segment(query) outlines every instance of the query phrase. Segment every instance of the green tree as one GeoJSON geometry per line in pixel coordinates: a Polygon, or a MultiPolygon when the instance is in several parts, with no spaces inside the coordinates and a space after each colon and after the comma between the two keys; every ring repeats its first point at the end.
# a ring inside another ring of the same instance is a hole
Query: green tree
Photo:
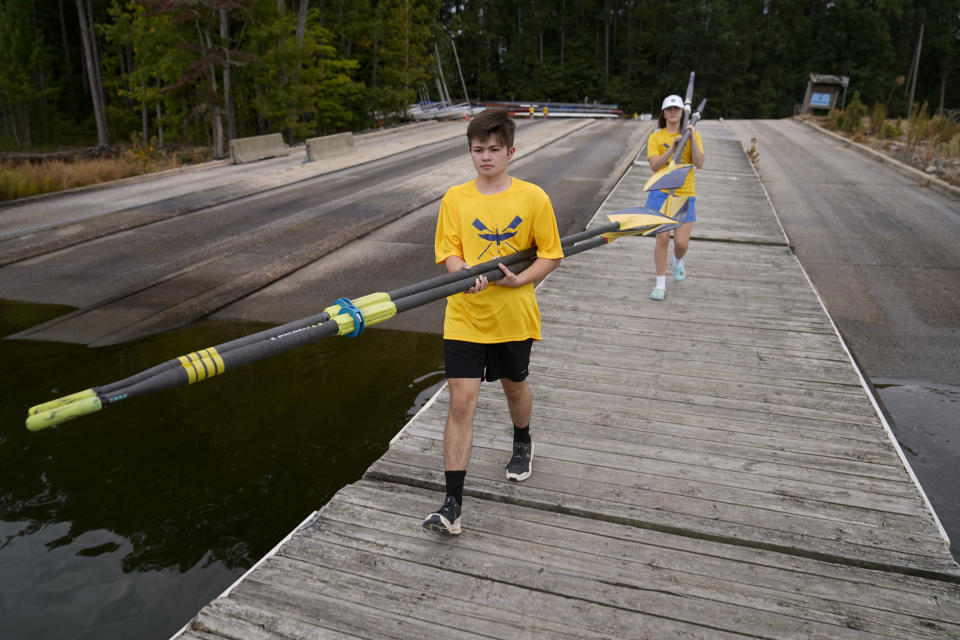
{"type": "Polygon", "coordinates": [[[428,81],[433,75],[433,45],[436,32],[434,26],[439,3],[434,0],[380,0],[373,8],[373,34],[367,107],[371,116],[378,119],[392,114],[405,112],[408,105],[416,100],[417,88],[428,81]]]}
{"type": "MultiPolygon", "coordinates": [[[[122,6],[120,0],[114,0],[109,12],[113,22],[103,28],[106,39],[117,47],[119,57],[131,56],[131,60],[125,65],[127,71],[115,78],[110,87],[118,97],[130,100],[139,117],[141,143],[146,145],[153,135],[157,137],[160,146],[164,145],[166,131],[174,132],[182,123],[183,114],[176,111],[177,101],[168,88],[186,73],[191,58],[180,45],[181,39],[179,25],[175,24],[169,14],[151,13],[143,3],[131,0],[122,6]]],[[[124,120],[123,115],[117,113],[114,118],[124,120]]]]}
{"type": "Polygon", "coordinates": [[[51,60],[44,46],[33,1],[25,0],[8,0],[4,5],[0,5],[0,114],[2,118],[4,136],[11,140],[18,149],[31,149],[34,139],[34,122],[47,113],[47,99],[56,94],[56,88],[52,85],[51,60]]]}
{"type": "Polygon", "coordinates": [[[258,120],[261,131],[279,129],[287,133],[290,142],[342,130],[355,121],[354,115],[362,106],[362,86],[352,79],[352,75],[358,67],[357,61],[341,58],[332,42],[333,36],[321,23],[319,10],[309,9],[302,40],[297,36],[297,14],[285,10],[262,16],[264,20],[248,29],[248,40],[257,64],[245,67],[242,78],[248,88],[253,87],[246,115],[258,120]]]}

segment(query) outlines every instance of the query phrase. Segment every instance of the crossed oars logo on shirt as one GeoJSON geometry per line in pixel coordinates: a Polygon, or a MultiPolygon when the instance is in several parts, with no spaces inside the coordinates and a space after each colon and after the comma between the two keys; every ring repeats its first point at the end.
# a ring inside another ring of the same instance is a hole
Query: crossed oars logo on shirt
{"type": "Polygon", "coordinates": [[[509,225],[505,228],[503,233],[489,229],[478,217],[472,224],[477,230],[481,232],[478,237],[483,240],[491,241],[484,250],[478,257],[479,260],[495,242],[497,249],[498,256],[501,242],[505,244],[516,252],[518,249],[506,241],[513,237],[517,234],[519,225],[524,221],[519,216],[515,216],[509,225]]]}

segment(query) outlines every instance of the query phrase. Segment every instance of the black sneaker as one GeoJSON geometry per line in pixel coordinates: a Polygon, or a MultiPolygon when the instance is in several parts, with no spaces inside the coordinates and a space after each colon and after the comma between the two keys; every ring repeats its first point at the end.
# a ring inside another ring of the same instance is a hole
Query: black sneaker
{"type": "Polygon", "coordinates": [[[525,443],[514,441],[513,446],[513,453],[511,458],[506,467],[506,480],[523,481],[530,477],[532,470],[532,461],[534,453],[534,447],[532,442],[525,443]]]}
{"type": "Polygon", "coordinates": [[[423,525],[425,529],[437,531],[442,534],[447,535],[459,535],[461,532],[460,515],[461,517],[461,506],[453,496],[447,496],[444,503],[441,508],[431,514],[424,520],[423,525]]]}

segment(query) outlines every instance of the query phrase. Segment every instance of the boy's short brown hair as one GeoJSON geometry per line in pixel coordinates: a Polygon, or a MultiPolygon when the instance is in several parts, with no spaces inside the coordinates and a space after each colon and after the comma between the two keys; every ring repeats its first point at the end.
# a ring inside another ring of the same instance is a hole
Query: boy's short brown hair
{"type": "Polygon", "coordinates": [[[502,145],[508,148],[512,147],[514,142],[515,124],[506,110],[499,108],[487,108],[479,114],[471,119],[467,129],[468,147],[476,140],[485,140],[494,135],[502,145]]]}

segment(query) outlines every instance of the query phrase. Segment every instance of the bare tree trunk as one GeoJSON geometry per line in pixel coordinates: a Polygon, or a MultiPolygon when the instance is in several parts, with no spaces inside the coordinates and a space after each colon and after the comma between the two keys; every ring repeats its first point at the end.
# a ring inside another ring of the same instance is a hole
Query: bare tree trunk
{"type": "Polygon", "coordinates": [[[225,145],[222,118],[222,111],[217,92],[215,68],[211,64],[210,71],[211,90],[212,90],[214,99],[212,108],[213,145],[215,158],[220,159],[225,158],[225,145]]]}
{"type": "Polygon", "coordinates": [[[12,104],[10,105],[9,120],[10,126],[12,130],[12,135],[14,139],[15,144],[18,148],[21,147],[21,141],[20,139],[16,113],[15,112],[15,108],[12,104]]]}
{"type": "MultiPolygon", "coordinates": [[[[284,17],[287,11],[285,4],[283,0],[277,0],[277,7],[278,15],[280,18],[284,17]]],[[[278,41],[278,50],[282,50],[284,46],[286,32],[280,29],[278,41]]],[[[281,86],[285,86],[288,81],[285,70],[282,67],[279,71],[280,83],[281,86]]],[[[292,139],[288,129],[288,139],[292,139]]]]}
{"type": "MultiPolygon", "coordinates": [[[[220,102],[217,82],[216,65],[211,62],[208,66],[210,85],[210,92],[211,98],[209,102],[211,109],[212,141],[215,159],[221,159],[225,157],[224,146],[224,135],[222,119],[222,108],[220,102]]],[[[200,33],[202,42],[208,50],[212,50],[212,40],[208,28],[204,28],[200,33]]],[[[200,32],[200,26],[198,22],[197,28],[200,32]]]]}
{"type": "Polygon", "coordinates": [[[62,41],[66,63],[66,67],[68,71],[72,70],[72,62],[67,34],[64,10],[63,4],[63,0],[58,0],[61,31],[62,41]]]}
{"type": "Polygon", "coordinates": [[[604,14],[604,57],[605,79],[609,82],[610,72],[610,57],[609,53],[610,47],[610,18],[609,11],[605,9],[604,14]]]}
{"type": "Polygon", "coordinates": [[[298,13],[297,30],[296,32],[297,36],[298,45],[302,50],[305,36],[306,23],[309,3],[309,0],[300,0],[298,13]]]}
{"type": "Polygon", "coordinates": [[[92,0],[87,0],[87,21],[89,29],[89,35],[93,53],[94,65],[97,86],[99,90],[101,107],[104,113],[104,117],[106,120],[105,102],[105,94],[102,77],[102,70],[99,42],[96,35],[94,15],[92,5],[92,0]]]}
{"type": "MultiPolygon", "coordinates": [[[[258,134],[263,135],[267,133],[267,123],[262,114],[260,110],[256,110],[256,114],[258,129],[258,134]]],[[[262,95],[261,90],[259,84],[255,84],[255,94],[259,103],[262,95]]]]}
{"type": "Polygon", "coordinates": [[[944,107],[945,94],[946,82],[946,71],[943,71],[941,75],[941,84],[940,101],[937,113],[937,115],[943,115],[944,107]]]}
{"type": "Polygon", "coordinates": [[[149,141],[149,129],[148,108],[145,100],[141,102],[141,111],[142,143],[145,147],[149,141]]]}
{"type": "Polygon", "coordinates": [[[560,68],[563,72],[565,59],[565,32],[566,10],[566,0],[563,0],[560,19],[560,68]]]}
{"type": "Polygon", "coordinates": [[[81,37],[83,45],[86,71],[93,104],[98,136],[98,146],[102,148],[109,146],[109,134],[106,120],[102,88],[99,84],[99,74],[96,69],[90,28],[93,27],[88,22],[83,0],[76,0],[80,25],[81,37]]]}
{"type": "Polygon", "coordinates": [[[911,77],[909,84],[908,121],[912,120],[913,106],[913,102],[916,84],[916,78],[918,71],[919,61],[921,53],[924,29],[925,25],[921,24],[920,30],[910,75],[911,77]]]}
{"type": "Polygon", "coordinates": [[[562,25],[560,28],[560,39],[561,37],[560,46],[560,66],[561,72],[564,68],[565,50],[565,31],[562,25]]]}
{"type": "Polygon", "coordinates": [[[26,101],[21,101],[19,107],[21,114],[21,129],[23,137],[23,145],[25,149],[32,149],[32,135],[29,110],[28,110],[26,101]]]}
{"type": "Polygon", "coordinates": [[[600,25],[598,24],[595,30],[595,49],[594,54],[595,58],[595,62],[599,62],[600,58],[601,44],[600,25]]]}
{"type": "MultiPolygon", "coordinates": [[[[164,131],[162,121],[162,114],[161,103],[158,101],[156,104],[156,117],[158,133],[158,148],[164,148],[164,131]]],[[[159,79],[158,81],[158,87],[159,85],[159,79]]]]}
{"type": "Polygon", "coordinates": [[[90,84],[88,76],[88,70],[87,65],[85,62],[85,48],[82,47],[81,56],[82,61],[80,66],[82,71],[82,82],[84,93],[89,96],[90,88],[90,84]]]}
{"type": "MultiPolygon", "coordinates": [[[[404,35],[404,54],[403,79],[404,99],[406,99],[406,95],[409,89],[409,84],[410,76],[409,72],[410,68],[410,51],[411,47],[410,34],[410,0],[404,0],[404,17],[403,21],[404,35]]],[[[403,104],[404,108],[406,108],[406,104],[403,104]]]]}
{"type": "Polygon", "coordinates": [[[237,138],[237,132],[235,111],[232,99],[231,80],[230,37],[228,19],[226,8],[221,7],[220,12],[220,36],[224,43],[225,57],[225,61],[223,67],[223,78],[224,100],[227,118],[227,131],[228,139],[232,140],[237,138]]]}
{"type": "Polygon", "coordinates": [[[378,4],[375,14],[374,25],[373,49],[371,67],[371,87],[377,87],[377,72],[379,61],[379,39],[381,23],[381,12],[378,4]]]}
{"type": "Polygon", "coordinates": [[[0,119],[2,119],[3,125],[3,132],[5,136],[10,135],[14,140],[15,146],[20,147],[19,139],[13,113],[6,108],[7,104],[4,104],[4,108],[0,112],[0,119]]]}

